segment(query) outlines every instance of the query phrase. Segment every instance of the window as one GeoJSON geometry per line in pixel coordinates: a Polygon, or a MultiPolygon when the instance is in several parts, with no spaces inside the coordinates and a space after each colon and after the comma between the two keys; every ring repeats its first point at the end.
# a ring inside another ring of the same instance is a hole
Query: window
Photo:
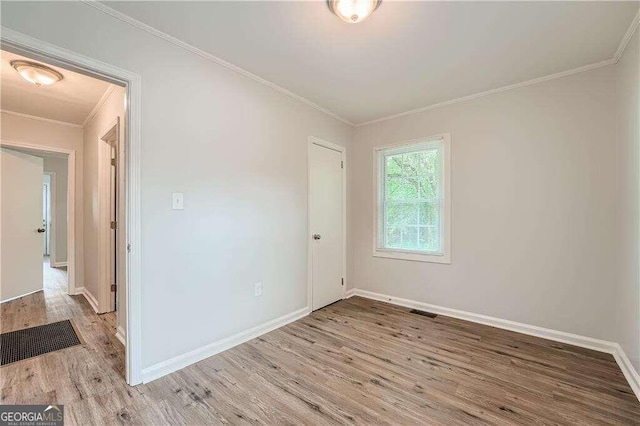
{"type": "Polygon", "coordinates": [[[450,200],[449,165],[450,161],[449,144],[450,135],[446,134],[377,149],[375,157],[377,174],[376,220],[377,228],[374,240],[374,256],[442,263],[450,263],[450,200]]]}

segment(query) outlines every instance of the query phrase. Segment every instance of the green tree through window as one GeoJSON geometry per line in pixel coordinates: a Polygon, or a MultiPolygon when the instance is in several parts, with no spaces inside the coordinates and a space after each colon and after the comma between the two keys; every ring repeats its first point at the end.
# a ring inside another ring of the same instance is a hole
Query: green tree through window
{"type": "Polygon", "coordinates": [[[382,163],[383,171],[383,189],[382,236],[384,248],[439,253],[442,249],[440,224],[442,201],[441,187],[442,175],[442,144],[431,144],[427,147],[420,143],[412,150],[404,149],[404,152],[395,153],[391,151],[383,153],[382,163]]]}

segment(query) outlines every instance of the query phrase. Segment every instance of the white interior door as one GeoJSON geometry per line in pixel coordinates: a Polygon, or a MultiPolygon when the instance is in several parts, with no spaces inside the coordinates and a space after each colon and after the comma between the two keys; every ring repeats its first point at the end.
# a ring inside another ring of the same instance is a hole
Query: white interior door
{"type": "Polygon", "coordinates": [[[0,300],[6,300],[43,289],[42,239],[43,186],[43,159],[23,153],[2,148],[1,153],[1,205],[0,300]]]}
{"type": "Polygon", "coordinates": [[[313,143],[310,149],[310,212],[312,247],[312,309],[315,310],[342,299],[344,295],[343,284],[343,249],[343,185],[342,152],[313,143]]]}

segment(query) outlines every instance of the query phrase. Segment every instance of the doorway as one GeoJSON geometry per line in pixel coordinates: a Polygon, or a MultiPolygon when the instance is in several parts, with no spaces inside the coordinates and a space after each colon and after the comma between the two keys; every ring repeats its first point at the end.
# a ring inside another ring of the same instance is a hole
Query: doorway
{"type": "MultiPolygon", "coordinates": [[[[50,65],[86,75],[125,88],[125,114],[126,123],[122,131],[124,138],[121,145],[127,153],[126,168],[121,175],[119,186],[127,190],[120,192],[127,195],[122,201],[119,213],[124,219],[121,224],[124,236],[118,256],[124,255],[127,259],[120,262],[125,280],[121,282],[125,287],[126,298],[122,304],[126,320],[126,336],[120,340],[125,340],[125,375],[128,384],[135,385],[141,383],[141,312],[140,201],[140,76],[136,74],[92,59],[76,53],[6,29],[0,36],[3,50],[44,62],[50,65]]],[[[76,263],[74,269],[69,264],[69,278],[70,288],[76,268],[80,273],[82,266],[76,263]]],[[[2,145],[15,142],[3,140],[2,145]]],[[[73,257],[69,246],[70,263],[73,257]]],[[[76,288],[75,292],[81,292],[83,288],[76,288]]],[[[42,190],[42,180],[38,191],[42,190]]],[[[41,191],[38,196],[42,201],[41,191]]],[[[70,208],[69,215],[74,213],[70,208]]],[[[38,212],[39,220],[42,213],[38,212]]],[[[39,246],[38,253],[42,251],[39,246]]]]}
{"type": "Polygon", "coordinates": [[[43,158],[2,147],[1,152],[1,168],[3,178],[1,184],[2,204],[1,245],[12,249],[2,251],[1,268],[2,285],[0,289],[0,301],[4,303],[43,290],[43,232],[42,224],[43,208],[43,158]]]}
{"type": "Polygon", "coordinates": [[[344,147],[315,138],[309,138],[309,215],[310,233],[309,237],[310,299],[309,305],[313,311],[342,299],[345,295],[346,211],[346,184],[345,163],[346,151],[344,147]]]}
{"type": "Polygon", "coordinates": [[[4,303],[12,298],[32,293],[37,285],[39,291],[46,287],[47,276],[52,276],[46,268],[64,268],[65,280],[56,285],[57,289],[69,295],[75,294],[75,275],[66,271],[68,264],[74,267],[73,254],[75,245],[73,227],[75,214],[67,215],[68,210],[72,212],[75,206],[75,197],[68,197],[67,190],[69,183],[75,180],[74,170],[75,152],[63,153],[61,149],[56,152],[53,148],[11,141],[1,140],[3,161],[7,168],[2,168],[3,182],[2,199],[3,203],[2,244],[12,248],[12,255],[4,251],[0,268],[7,283],[0,293],[0,302],[4,303]],[[28,277],[29,285],[19,284],[18,276],[28,277]],[[37,241],[39,247],[36,251],[32,251],[32,241],[37,241]],[[39,181],[38,189],[31,184],[35,179],[39,181]],[[6,291],[8,287],[15,285],[14,291],[6,291]],[[37,170],[28,165],[38,164],[37,170]],[[13,258],[14,255],[20,259],[17,263],[13,258]],[[44,281],[42,277],[42,267],[44,267],[44,281]],[[70,164],[72,172],[68,174],[70,164]]]}

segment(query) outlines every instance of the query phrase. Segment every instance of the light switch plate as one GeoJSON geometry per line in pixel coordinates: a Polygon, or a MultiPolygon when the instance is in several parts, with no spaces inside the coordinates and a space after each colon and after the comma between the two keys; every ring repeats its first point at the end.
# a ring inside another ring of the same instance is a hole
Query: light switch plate
{"type": "Polygon", "coordinates": [[[172,193],[172,209],[175,210],[183,210],[184,208],[184,197],[183,193],[172,193]]]}

